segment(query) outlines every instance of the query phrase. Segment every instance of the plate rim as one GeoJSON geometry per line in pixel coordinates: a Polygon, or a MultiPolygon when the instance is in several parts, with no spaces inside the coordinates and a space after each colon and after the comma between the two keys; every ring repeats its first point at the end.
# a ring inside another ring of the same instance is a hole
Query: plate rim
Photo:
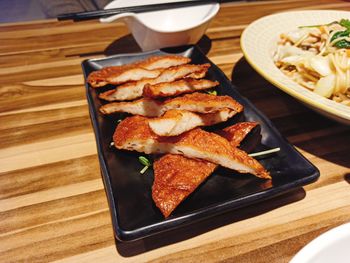
{"type": "Polygon", "coordinates": [[[347,236],[350,230],[350,221],[349,221],[330,229],[313,239],[298,251],[296,255],[291,259],[290,263],[310,263],[317,254],[328,246],[332,244],[337,238],[341,239],[345,236],[347,236]]]}
{"type": "MultiPolygon", "coordinates": [[[[292,88],[291,88],[270,76],[269,72],[256,62],[253,56],[247,50],[246,44],[249,32],[247,32],[258,24],[267,19],[299,13],[303,13],[308,14],[317,12],[324,13],[346,13],[350,16],[350,11],[336,10],[297,10],[295,11],[290,11],[280,12],[264,16],[254,21],[247,26],[243,31],[240,38],[240,44],[242,52],[245,58],[252,67],[264,78],[269,82],[279,89],[300,101],[310,106],[319,110],[327,113],[343,120],[343,125],[345,120],[347,125],[350,125],[350,114],[347,114],[320,101],[309,98],[300,93],[292,88]]],[[[324,98],[317,94],[310,91],[313,97],[320,98],[324,98]]],[[[304,89],[306,88],[295,82],[295,84],[304,89]]],[[[292,80],[285,76],[283,75],[285,79],[292,80]]],[[[328,101],[333,102],[332,99],[328,101]]]]}

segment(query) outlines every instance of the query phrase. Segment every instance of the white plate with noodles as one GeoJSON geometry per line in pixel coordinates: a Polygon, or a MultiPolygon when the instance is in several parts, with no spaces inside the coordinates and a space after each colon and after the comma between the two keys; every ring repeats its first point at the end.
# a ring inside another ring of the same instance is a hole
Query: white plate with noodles
{"type": "Polygon", "coordinates": [[[273,14],[259,19],[250,24],[243,32],[241,38],[241,47],[247,60],[257,72],[270,82],[285,92],[294,97],[309,107],[326,116],[344,124],[350,125],[350,12],[330,10],[310,10],[308,11],[297,11],[273,14]]]}

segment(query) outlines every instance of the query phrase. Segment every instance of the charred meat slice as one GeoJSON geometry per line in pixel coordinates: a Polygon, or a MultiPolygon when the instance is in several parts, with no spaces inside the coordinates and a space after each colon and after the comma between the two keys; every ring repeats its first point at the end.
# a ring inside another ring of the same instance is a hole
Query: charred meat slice
{"type": "Polygon", "coordinates": [[[153,77],[146,78],[136,81],[127,83],[116,88],[115,89],[104,92],[99,95],[100,98],[109,101],[116,101],[133,100],[142,97],[143,91],[145,86],[149,84],[156,84],[166,82],[172,82],[178,79],[184,78],[190,76],[195,78],[200,77],[198,78],[204,77],[210,65],[210,64],[195,65],[189,64],[184,65],[176,66],[165,69],[160,74],[153,77]]]}
{"type": "Polygon", "coordinates": [[[106,67],[100,70],[92,72],[88,77],[87,81],[93,88],[101,87],[110,83],[118,83],[139,79],[152,77],[149,75],[151,74],[156,77],[162,72],[157,69],[162,69],[170,67],[189,63],[190,59],[186,57],[170,55],[165,55],[163,56],[156,56],[150,57],[144,60],[130,64],[118,66],[114,66],[106,67]],[[133,76],[132,73],[137,73],[137,76],[133,76]],[[158,75],[155,74],[158,73],[158,75]]]}
{"type": "Polygon", "coordinates": [[[149,125],[153,132],[160,136],[172,136],[179,135],[196,127],[203,126],[208,126],[216,124],[222,122],[226,121],[237,113],[233,110],[227,109],[223,109],[216,112],[204,114],[198,113],[182,110],[169,110],[161,117],[149,119],[149,125]]]}
{"type": "Polygon", "coordinates": [[[129,102],[115,102],[106,104],[101,107],[100,110],[103,114],[110,114],[118,112],[126,112],[135,115],[140,115],[150,117],[158,117],[163,115],[167,111],[173,109],[184,110],[201,113],[213,113],[225,108],[230,109],[236,112],[240,112],[243,110],[243,106],[229,96],[218,96],[201,93],[191,93],[193,94],[188,94],[181,97],[177,97],[166,100],[163,102],[145,98],[129,102]]]}
{"type": "MultiPolygon", "coordinates": [[[[152,197],[156,205],[165,217],[168,217],[180,203],[190,195],[205,179],[209,177],[218,166],[205,160],[189,158],[181,155],[167,154],[154,162],[153,166],[154,174],[154,182],[152,188],[152,197]]],[[[245,122],[226,127],[224,137],[233,145],[239,145],[245,137],[258,123],[245,122]]]]}
{"type": "Polygon", "coordinates": [[[180,95],[180,94],[191,93],[202,90],[210,89],[220,84],[216,81],[212,81],[204,79],[198,79],[200,80],[189,78],[184,79],[176,81],[160,83],[152,85],[150,84],[145,85],[143,92],[143,97],[156,98],[161,98],[180,95]]]}
{"type": "Polygon", "coordinates": [[[259,124],[256,122],[241,122],[234,125],[227,127],[226,128],[222,130],[216,131],[216,133],[225,138],[229,141],[232,147],[238,147],[241,145],[240,144],[250,131],[251,131],[259,124]]]}
{"type": "Polygon", "coordinates": [[[152,197],[156,205],[165,217],[168,217],[177,206],[188,196],[208,177],[213,173],[217,166],[216,164],[204,160],[188,158],[180,155],[166,154],[158,160],[154,162],[153,166],[154,172],[154,182],[152,188],[152,197]]]}
{"type": "Polygon", "coordinates": [[[260,163],[243,151],[233,147],[230,144],[226,139],[214,133],[207,132],[197,128],[184,133],[178,136],[168,137],[162,137],[157,135],[150,129],[147,118],[140,116],[133,116],[125,119],[118,125],[113,136],[115,147],[119,149],[132,150],[148,154],[155,153],[166,153],[179,154],[191,158],[196,158],[205,160],[242,173],[250,173],[258,177],[269,179],[270,175],[260,163]]]}
{"type": "Polygon", "coordinates": [[[195,92],[197,93],[188,94],[181,97],[174,97],[176,98],[166,100],[164,104],[164,112],[171,109],[180,109],[194,112],[205,113],[213,113],[225,108],[230,109],[237,112],[237,113],[243,111],[243,106],[231,97],[229,96],[218,96],[209,94],[201,93],[195,92]]]}

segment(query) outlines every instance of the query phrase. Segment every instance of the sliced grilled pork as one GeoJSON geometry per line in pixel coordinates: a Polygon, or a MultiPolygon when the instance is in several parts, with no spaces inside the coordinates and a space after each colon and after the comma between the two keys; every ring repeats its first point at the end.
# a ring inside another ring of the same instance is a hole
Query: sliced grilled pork
{"type": "Polygon", "coordinates": [[[104,114],[110,114],[118,112],[126,112],[135,115],[140,115],[150,117],[158,117],[163,115],[167,111],[173,109],[184,110],[201,113],[213,113],[225,108],[230,109],[236,112],[240,112],[243,110],[243,106],[229,96],[218,96],[201,93],[191,93],[193,94],[188,94],[181,97],[176,97],[162,102],[146,98],[143,98],[135,101],[127,102],[115,102],[103,105],[99,110],[104,114]]]}
{"type": "Polygon", "coordinates": [[[144,60],[129,64],[118,66],[114,66],[106,67],[100,70],[92,72],[88,77],[87,81],[93,88],[101,87],[110,83],[119,84],[124,82],[146,78],[156,77],[160,74],[162,70],[157,70],[170,67],[189,63],[190,59],[186,57],[170,55],[165,55],[163,56],[156,56],[150,57],[144,60]]]}
{"type": "Polygon", "coordinates": [[[153,77],[145,78],[138,81],[132,82],[127,83],[116,88],[115,89],[104,92],[99,95],[100,98],[109,101],[116,101],[133,100],[142,97],[144,87],[148,84],[156,84],[166,82],[172,82],[178,79],[187,77],[200,78],[204,77],[207,71],[211,64],[194,65],[190,64],[186,64],[184,65],[176,66],[165,69],[160,74],[153,77]]]}
{"type": "Polygon", "coordinates": [[[207,132],[197,128],[177,136],[169,137],[162,137],[155,134],[150,128],[148,122],[149,119],[141,116],[133,116],[125,119],[118,125],[113,136],[115,147],[119,149],[132,150],[148,154],[155,153],[166,153],[179,154],[191,158],[196,158],[205,160],[242,173],[250,173],[262,178],[270,178],[269,174],[260,163],[248,155],[243,151],[233,147],[230,144],[226,139],[214,133],[207,132]]]}
{"type": "Polygon", "coordinates": [[[183,79],[176,81],[170,82],[166,82],[153,85],[148,84],[144,86],[143,93],[143,97],[156,98],[161,98],[180,95],[180,94],[191,93],[202,90],[210,89],[220,84],[216,81],[212,81],[205,79],[198,79],[200,80],[189,78],[185,78],[187,79],[183,79]]]}
{"type": "Polygon", "coordinates": [[[154,133],[160,136],[173,136],[181,134],[192,129],[196,127],[203,126],[208,126],[216,124],[222,122],[226,121],[238,112],[228,109],[223,109],[216,112],[204,114],[198,113],[182,110],[169,110],[161,117],[149,119],[149,123],[150,127],[154,133]]]}
{"type": "MultiPolygon", "coordinates": [[[[154,174],[154,180],[152,188],[152,197],[156,205],[165,217],[168,217],[180,203],[190,195],[205,179],[209,177],[218,166],[205,160],[189,158],[181,155],[167,154],[154,162],[153,166],[154,174]]],[[[257,125],[257,123],[249,122],[243,122],[225,128],[225,138],[228,139],[231,145],[239,145],[250,131],[257,125]]]]}

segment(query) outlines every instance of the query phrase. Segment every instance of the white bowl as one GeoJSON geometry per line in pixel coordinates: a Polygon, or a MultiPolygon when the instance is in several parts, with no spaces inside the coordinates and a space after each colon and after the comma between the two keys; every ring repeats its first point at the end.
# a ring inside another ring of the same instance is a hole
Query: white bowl
{"type": "Polygon", "coordinates": [[[282,73],[275,65],[273,61],[273,55],[277,47],[277,42],[281,33],[285,33],[298,28],[298,26],[324,24],[345,18],[350,19],[350,12],[346,11],[330,10],[308,10],[304,11],[295,11],[279,13],[266,16],[255,21],[248,26],[241,35],[241,47],[246,59],[252,66],[258,72],[267,80],[282,90],[300,101],[310,108],[327,117],[350,126],[350,107],[341,104],[321,96],[313,92],[308,90],[292,80],[282,73]]]}
{"type": "Polygon", "coordinates": [[[312,241],[298,252],[294,258],[289,263],[315,263],[313,262],[322,263],[348,263],[350,259],[349,253],[350,243],[350,223],[347,223],[332,229],[321,235],[312,241]]]}
{"type": "MultiPolygon", "coordinates": [[[[144,51],[163,48],[197,43],[204,34],[211,20],[217,13],[220,7],[219,3],[215,3],[209,4],[188,7],[142,13],[126,13],[105,18],[100,19],[101,22],[111,22],[121,18],[125,22],[139,46],[144,51]]],[[[115,0],[108,4],[105,8],[106,9],[116,8],[128,6],[134,6],[150,4],[170,2],[171,1],[151,0],[131,0],[127,1],[115,0]]]]}

